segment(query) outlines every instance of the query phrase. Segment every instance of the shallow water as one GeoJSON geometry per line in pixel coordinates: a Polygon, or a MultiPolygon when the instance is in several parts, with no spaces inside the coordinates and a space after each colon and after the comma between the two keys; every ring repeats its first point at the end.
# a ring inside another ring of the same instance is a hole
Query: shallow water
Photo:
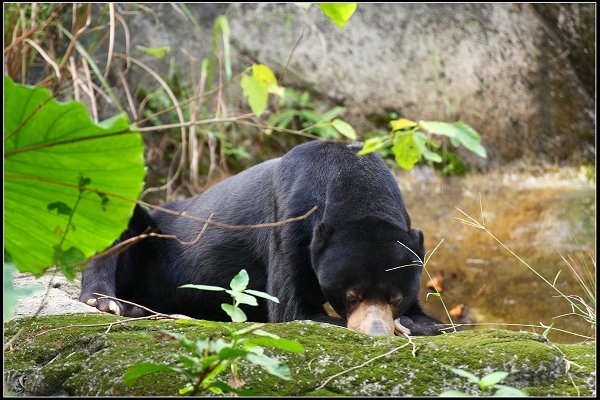
{"type": "MultiPolygon", "coordinates": [[[[554,174],[542,173],[493,173],[462,177],[440,178],[425,168],[399,175],[399,181],[413,226],[424,231],[426,250],[432,250],[443,239],[441,244],[428,263],[427,269],[431,277],[440,272],[444,276],[442,298],[449,310],[460,303],[465,304],[465,315],[461,322],[466,323],[488,324],[497,323],[496,327],[532,330],[530,327],[507,326],[502,324],[543,324],[583,335],[595,337],[595,332],[582,317],[555,317],[572,311],[565,298],[555,297],[559,294],[499,244],[485,231],[462,223],[454,217],[469,219],[455,209],[459,208],[480,222],[483,218],[486,228],[541,275],[552,282],[560,269],[556,286],[566,295],[585,296],[561,255],[574,260],[573,265],[581,266],[582,255],[595,277],[595,249],[595,187],[582,176],[562,171],[554,174]]],[[[439,298],[430,296],[426,299],[428,276],[424,273],[422,282],[421,301],[428,312],[447,323],[448,318],[439,298]]],[[[548,338],[557,342],[580,342],[583,338],[569,334],[552,331],[548,338]]],[[[538,327],[537,332],[541,334],[545,330],[538,327]]]]}

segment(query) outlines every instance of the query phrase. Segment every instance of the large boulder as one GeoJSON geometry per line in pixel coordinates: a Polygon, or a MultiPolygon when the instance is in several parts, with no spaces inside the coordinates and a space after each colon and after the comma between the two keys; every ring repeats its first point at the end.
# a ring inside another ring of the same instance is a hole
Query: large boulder
{"type": "MultiPolygon", "coordinates": [[[[265,63],[278,72],[285,85],[297,86],[312,92],[324,108],[338,103],[349,108],[345,118],[361,131],[388,127],[378,122],[391,111],[412,119],[452,121],[461,118],[481,133],[490,157],[484,160],[467,152],[461,154],[471,162],[483,166],[492,166],[518,160],[536,164],[541,161],[578,163],[593,162],[595,154],[595,4],[407,4],[401,3],[361,4],[343,31],[326,19],[315,4],[307,11],[292,4],[236,3],[231,5],[188,4],[189,15],[169,4],[148,5],[148,11],[127,17],[133,45],[156,46],[171,46],[176,68],[183,72],[182,77],[191,78],[190,68],[211,53],[212,23],[215,17],[226,12],[231,28],[234,75],[254,62],[265,63]]],[[[160,61],[148,56],[144,60],[165,75],[171,66],[167,58],[160,61]]]]}
{"type": "MultiPolygon", "coordinates": [[[[466,331],[433,337],[415,337],[416,355],[411,355],[412,347],[404,337],[372,337],[356,333],[343,328],[307,321],[269,324],[263,329],[301,343],[307,350],[303,353],[289,353],[266,350],[288,364],[292,373],[292,380],[284,381],[253,365],[243,364],[239,371],[239,377],[246,382],[244,388],[264,396],[339,395],[384,396],[436,396],[446,390],[460,390],[472,394],[482,394],[477,387],[445,369],[443,365],[460,368],[480,376],[495,371],[506,371],[510,375],[501,383],[518,388],[530,395],[547,396],[593,396],[595,392],[595,342],[580,344],[556,345],[533,333],[498,330],[482,330],[466,331]],[[335,374],[341,374],[328,381],[321,389],[322,384],[335,374]]],[[[116,325],[117,316],[80,314],[41,317],[35,320],[22,318],[5,323],[5,344],[20,328],[24,329],[4,353],[4,378],[9,390],[18,395],[37,396],[161,396],[176,395],[183,382],[172,375],[159,373],[142,377],[131,387],[124,386],[122,375],[129,366],[137,362],[170,363],[176,353],[187,353],[161,331],[180,332],[193,340],[203,336],[222,337],[227,334],[223,323],[205,321],[198,325],[186,325],[172,321],[134,321],[116,325]]]]}
{"type": "MultiPolygon", "coordinates": [[[[450,120],[461,118],[481,133],[492,164],[530,157],[530,161],[538,157],[551,161],[592,161],[595,156],[594,133],[595,124],[594,93],[587,83],[594,80],[594,65],[589,59],[595,60],[595,5],[550,5],[544,8],[523,4],[361,4],[343,31],[324,19],[316,6],[310,9],[307,16],[292,5],[268,4],[235,4],[230,15],[232,33],[238,48],[255,59],[273,66],[289,65],[312,86],[334,101],[346,105],[354,116],[353,121],[359,128],[368,129],[367,120],[391,110],[411,119],[450,120]]],[[[484,162],[476,157],[470,157],[472,162],[484,162]]]]}

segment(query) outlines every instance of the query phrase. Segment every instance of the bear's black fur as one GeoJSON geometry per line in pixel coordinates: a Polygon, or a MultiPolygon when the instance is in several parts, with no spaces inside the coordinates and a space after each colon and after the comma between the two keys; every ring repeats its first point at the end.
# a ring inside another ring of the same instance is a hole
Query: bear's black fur
{"type": "MultiPolygon", "coordinates": [[[[357,156],[360,146],[313,141],[296,147],[280,158],[264,162],[223,181],[198,196],[161,206],[174,211],[205,218],[212,214],[212,220],[233,225],[247,225],[279,221],[303,215],[317,205],[317,210],[304,219],[275,227],[227,229],[209,225],[199,241],[185,245],[174,239],[150,237],[90,262],[83,274],[81,300],[107,312],[108,300],[95,300],[94,291],[141,304],[159,312],[183,314],[203,319],[230,320],[219,305],[232,302],[227,293],[180,288],[184,284],[201,284],[228,287],[232,277],[245,268],[250,276],[249,288],[266,292],[279,298],[280,304],[260,299],[258,307],[242,306],[251,321],[276,322],[307,319],[344,325],[359,304],[375,304],[392,318],[397,319],[415,335],[438,334],[438,322],[423,312],[417,298],[424,254],[422,232],[412,228],[396,181],[379,155],[357,156]],[[327,301],[344,320],[329,317],[322,307],[327,301]]],[[[149,214],[137,205],[128,228],[116,243],[122,242],[142,233],[157,232],[163,235],[175,235],[182,241],[193,242],[204,226],[202,222],[156,210],[149,214]]],[[[133,316],[145,315],[142,309],[118,302],[120,314],[133,316]]],[[[367,329],[357,329],[373,334],[389,334],[389,326],[376,321],[367,329]]]]}

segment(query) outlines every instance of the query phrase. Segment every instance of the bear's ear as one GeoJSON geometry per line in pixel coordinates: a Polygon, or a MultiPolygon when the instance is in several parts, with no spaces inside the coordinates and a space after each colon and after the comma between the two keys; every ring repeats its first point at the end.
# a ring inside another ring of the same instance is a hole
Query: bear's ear
{"type": "Polygon", "coordinates": [[[324,245],[325,245],[328,239],[333,232],[333,227],[326,223],[320,223],[315,227],[314,234],[314,239],[313,243],[314,243],[316,249],[320,249],[324,245]]]}
{"type": "Polygon", "coordinates": [[[418,229],[411,229],[409,232],[415,246],[415,250],[418,255],[423,259],[425,251],[424,250],[424,236],[422,231],[418,229]]]}

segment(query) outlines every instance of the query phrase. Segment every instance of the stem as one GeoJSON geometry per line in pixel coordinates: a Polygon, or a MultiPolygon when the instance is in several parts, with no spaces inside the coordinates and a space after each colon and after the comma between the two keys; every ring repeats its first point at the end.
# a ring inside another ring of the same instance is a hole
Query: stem
{"type": "Polygon", "coordinates": [[[527,263],[511,250],[492,233],[485,227],[482,227],[483,230],[490,235],[493,239],[530,270],[537,276],[541,279],[551,287],[561,296],[567,300],[572,306],[582,313],[586,314],[585,310],[584,310],[578,305],[571,300],[559,289],[551,283],[533,268],[527,264],[527,263]]]}

